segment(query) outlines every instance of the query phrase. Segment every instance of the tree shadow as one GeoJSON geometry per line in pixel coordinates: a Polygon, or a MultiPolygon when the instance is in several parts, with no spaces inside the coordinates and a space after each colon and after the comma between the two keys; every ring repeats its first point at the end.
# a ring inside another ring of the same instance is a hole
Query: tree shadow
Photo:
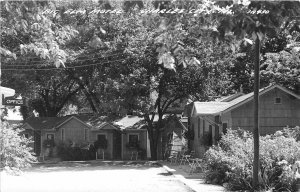
{"type": "Polygon", "coordinates": [[[169,172],[168,172],[166,173],[159,173],[158,175],[166,176],[170,176],[174,174],[169,172]]]}
{"type": "Polygon", "coordinates": [[[35,164],[30,168],[24,171],[27,172],[46,172],[79,171],[91,171],[112,170],[117,170],[136,169],[143,170],[153,168],[161,167],[161,164],[157,163],[158,162],[144,161],[85,161],[69,162],[61,161],[63,162],[51,163],[41,163],[35,164]]]}

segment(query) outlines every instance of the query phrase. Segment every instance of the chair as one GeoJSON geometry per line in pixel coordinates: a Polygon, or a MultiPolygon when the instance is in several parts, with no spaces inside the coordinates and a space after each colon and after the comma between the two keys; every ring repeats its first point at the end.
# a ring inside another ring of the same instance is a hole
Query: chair
{"type": "Polygon", "coordinates": [[[38,157],[38,161],[42,162],[45,161],[45,157],[44,154],[41,153],[38,157]]]}
{"type": "Polygon", "coordinates": [[[171,151],[169,158],[168,156],[168,161],[169,159],[171,163],[176,163],[178,158],[178,154],[179,155],[178,151],[171,151]]]}
{"type": "Polygon", "coordinates": [[[133,159],[138,160],[138,155],[139,155],[138,151],[133,151],[132,150],[130,159],[133,160],[133,159]]]}
{"type": "Polygon", "coordinates": [[[189,152],[191,153],[186,153],[183,155],[182,156],[180,160],[180,165],[184,165],[183,164],[185,165],[186,163],[190,164],[190,159],[193,159],[194,157],[195,152],[193,151],[189,152]]]}
{"type": "Polygon", "coordinates": [[[193,173],[199,168],[203,171],[202,161],[203,163],[202,159],[196,158],[192,159],[190,159],[190,165],[189,163],[190,169],[189,174],[192,174],[193,173]]]}
{"type": "MultiPolygon", "coordinates": [[[[102,160],[106,159],[105,158],[105,155],[104,150],[101,150],[100,154],[103,154],[102,155],[101,161],[102,160]],[[101,152],[102,152],[103,153],[101,153],[101,152]]],[[[96,152],[96,160],[98,160],[98,152],[96,152]]]]}

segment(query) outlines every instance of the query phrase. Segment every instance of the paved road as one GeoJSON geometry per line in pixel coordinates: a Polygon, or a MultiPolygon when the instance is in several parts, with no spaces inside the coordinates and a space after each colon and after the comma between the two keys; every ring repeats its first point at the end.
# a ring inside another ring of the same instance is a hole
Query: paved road
{"type": "Polygon", "coordinates": [[[186,186],[172,175],[168,174],[165,169],[154,164],[131,164],[110,162],[106,163],[93,162],[95,163],[68,163],[50,164],[38,165],[28,170],[20,176],[14,176],[8,175],[2,172],[1,178],[1,192],[80,192],[161,192],[192,192],[192,190],[186,186]]]}

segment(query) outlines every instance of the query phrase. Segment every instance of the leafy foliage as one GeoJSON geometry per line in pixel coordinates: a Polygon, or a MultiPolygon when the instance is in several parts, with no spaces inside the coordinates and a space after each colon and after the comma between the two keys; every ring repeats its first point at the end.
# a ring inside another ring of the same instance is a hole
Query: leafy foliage
{"type": "MultiPolygon", "coordinates": [[[[253,154],[253,137],[251,133],[241,130],[233,130],[229,129],[226,135],[223,135],[218,145],[211,148],[205,153],[205,160],[207,169],[206,174],[206,180],[212,182],[223,184],[228,188],[232,190],[252,190],[253,188],[252,184],[253,154]]],[[[283,132],[279,131],[272,135],[268,135],[260,138],[260,172],[259,176],[260,184],[260,188],[266,190],[274,189],[280,191],[295,190],[296,180],[293,174],[291,167],[300,156],[300,144],[293,136],[294,131],[300,129],[296,127],[293,129],[286,128],[283,132]]]]}
{"type": "Polygon", "coordinates": [[[44,139],[43,146],[43,147],[48,148],[52,148],[56,146],[54,140],[46,139],[45,141],[44,139]]]}
{"type": "Polygon", "coordinates": [[[46,63],[55,65],[57,67],[64,66],[68,53],[62,48],[65,43],[78,33],[71,26],[65,25],[60,25],[56,21],[55,14],[44,12],[47,9],[51,9],[55,13],[55,5],[51,2],[37,2],[33,1],[19,2],[10,2],[1,2],[1,25],[3,30],[1,34],[2,38],[1,55],[5,56],[4,59],[7,62],[14,62],[17,60],[23,63],[25,58],[31,57],[31,61],[43,60],[46,63]]]}
{"type": "Polygon", "coordinates": [[[138,142],[130,142],[126,144],[126,148],[131,149],[139,149],[140,147],[140,141],[136,141],[138,142]]]}
{"type": "MultiPolygon", "coordinates": [[[[299,72],[300,72],[298,65],[299,61],[299,55],[298,46],[299,40],[298,36],[296,36],[300,34],[294,31],[292,36],[285,32],[281,32],[278,36],[270,38],[271,37],[266,37],[264,42],[262,42],[262,49],[261,72],[260,71],[261,79],[261,87],[264,87],[274,83],[279,84],[297,93],[299,92],[300,76],[299,72]],[[289,35],[289,38],[285,37],[289,35]]],[[[230,65],[230,69],[229,73],[231,77],[230,79],[233,85],[232,89],[237,90],[242,87],[243,91],[246,93],[252,92],[253,86],[253,62],[252,60],[254,56],[253,49],[250,45],[241,45],[238,55],[232,65],[230,65]]]]}
{"type": "Polygon", "coordinates": [[[31,138],[25,138],[22,134],[22,130],[20,129],[11,127],[7,122],[1,122],[0,131],[0,141],[1,145],[0,146],[0,155],[1,159],[0,164],[0,168],[7,168],[18,171],[24,168],[30,167],[32,163],[36,161],[36,159],[33,155],[32,148],[28,146],[32,142],[31,138]]]}
{"type": "Polygon", "coordinates": [[[270,81],[274,83],[281,84],[286,87],[296,92],[297,93],[299,92],[300,76],[300,70],[299,66],[300,58],[299,52],[293,51],[294,50],[288,51],[284,50],[277,53],[270,53],[266,54],[266,59],[264,63],[266,67],[266,69],[262,71],[262,78],[270,81]]]}
{"type": "Polygon", "coordinates": [[[63,143],[59,143],[57,146],[57,155],[64,161],[76,161],[89,160],[93,160],[96,158],[95,153],[96,153],[96,149],[92,146],[94,145],[90,145],[89,149],[82,149],[80,146],[72,147],[70,145],[63,143]]]}
{"type": "MultiPolygon", "coordinates": [[[[66,104],[70,103],[75,99],[75,95],[79,92],[80,88],[75,81],[70,78],[63,70],[56,70],[58,71],[43,72],[45,71],[35,72],[29,71],[27,72],[23,72],[22,75],[17,75],[12,72],[7,72],[3,74],[3,84],[15,89],[17,93],[23,95],[21,96],[29,98],[29,105],[27,109],[22,112],[29,112],[33,110],[37,111],[40,117],[53,117],[58,115],[66,104]]],[[[22,115],[26,117],[26,114],[22,115]]]]}
{"type": "Polygon", "coordinates": [[[103,139],[95,141],[94,144],[95,149],[107,149],[108,145],[108,143],[107,139],[104,139],[103,137],[103,139]]]}

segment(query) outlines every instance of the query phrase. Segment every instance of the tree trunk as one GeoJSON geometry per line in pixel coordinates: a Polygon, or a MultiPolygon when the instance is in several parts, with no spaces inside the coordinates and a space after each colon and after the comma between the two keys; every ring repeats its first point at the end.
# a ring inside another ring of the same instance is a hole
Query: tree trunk
{"type": "Polygon", "coordinates": [[[151,156],[151,160],[157,160],[157,141],[155,141],[155,137],[153,138],[149,138],[150,140],[150,148],[151,156]]]}
{"type": "Polygon", "coordinates": [[[162,124],[162,118],[160,118],[155,126],[153,124],[153,120],[152,122],[149,118],[147,119],[146,120],[148,125],[148,129],[150,144],[151,160],[158,160],[159,156],[158,154],[159,150],[158,149],[160,137],[161,137],[160,132],[162,124]]]}

